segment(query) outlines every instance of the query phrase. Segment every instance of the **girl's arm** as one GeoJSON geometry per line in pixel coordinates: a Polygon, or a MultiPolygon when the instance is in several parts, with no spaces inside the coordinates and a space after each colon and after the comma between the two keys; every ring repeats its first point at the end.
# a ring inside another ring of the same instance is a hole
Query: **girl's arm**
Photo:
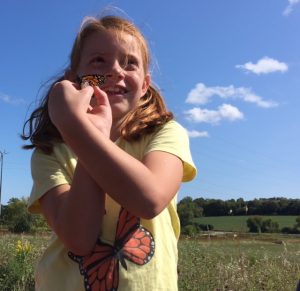
{"type": "Polygon", "coordinates": [[[57,235],[66,247],[74,253],[80,255],[86,255],[93,249],[100,231],[104,213],[105,195],[103,191],[87,173],[78,161],[71,186],[66,184],[58,186],[50,190],[40,198],[41,209],[49,225],[57,235]]]}
{"type": "MultiPolygon", "coordinates": [[[[68,249],[78,255],[86,255],[93,249],[100,231],[105,210],[105,193],[88,173],[81,163],[79,158],[72,181],[72,185],[60,185],[48,191],[40,200],[42,212],[50,226],[68,249]]],[[[111,113],[108,107],[106,111],[106,122],[101,122],[97,116],[95,109],[89,116],[91,122],[97,127],[98,131],[102,131],[105,136],[109,139],[111,124],[111,113]]],[[[93,91],[90,87],[82,91],[90,95],[88,91],[93,91]]],[[[87,105],[90,111],[92,109],[88,101],[87,105]]],[[[82,139],[78,135],[75,139],[82,139]]],[[[61,105],[58,104],[57,112],[61,105]]]]}
{"type": "Polygon", "coordinates": [[[76,131],[71,130],[65,133],[64,137],[72,148],[85,168],[98,184],[116,201],[135,215],[147,219],[151,219],[160,213],[168,204],[177,192],[182,179],[183,169],[182,161],[177,157],[169,153],[157,151],[151,152],[145,156],[142,162],[139,161],[125,152],[104,136],[83,120],[76,122],[76,131]],[[77,140],[76,135],[80,135],[83,139],[77,140]]]}
{"type": "MultiPolygon", "coordinates": [[[[137,216],[148,219],[153,218],[163,210],[174,196],[178,190],[182,179],[183,171],[182,161],[177,157],[171,154],[165,152],[155,151],[147,154],[141,162],[131,156],[118,147],[99,130],[90,119],[87,112],[87,106],[91,97],[94,92],[90,91],[88,96],[88,89],[83,92],[75,93],[71,83],[67,81],[63,81],[55,86],[50,96],[49,105],[49,111],[52,121],[62,134],[65,141],[73,150],[84,167],[102,189],[121,205],[137,216]]],[[[103,91],[96,89],[95,92],[102,101],[97,111],[99,114],[99,119],[103,118],[104,124],[107,119],[105,115],[110,106],[107,97],[103,91]]]]}

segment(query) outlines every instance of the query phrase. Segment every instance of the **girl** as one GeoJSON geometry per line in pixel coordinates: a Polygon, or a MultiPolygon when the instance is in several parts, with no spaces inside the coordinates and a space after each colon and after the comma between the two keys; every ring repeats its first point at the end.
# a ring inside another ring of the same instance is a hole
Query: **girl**
{"type": "Polygon", "coordinates": [[[89,18],[85,20],[75,40],[70,58],[70,64],[63,77],[53,84],[40,107],[34,111],[24,126],[29,128],[28,134],[23,132],[23,139],[32,141],[24,148],[35,148],[32,157],[32,167],[33,187],[29,202],[29,212],[43,214],[54,233],[50,244],[36,267],[36,290],[76,291],[83,290],[177,290],[177,242],[180,231],[179,221],[176,211],[176,197],[181,181],[188,181],[194,178],[196,171],[190,154],[188,137],[184,129],[174,121],[171,113],[167,111],[162,98],[151,82],[149,71],[149,50],[145,39],[133,23],[116,16],[107,16],[99,19],[89,18]]]}

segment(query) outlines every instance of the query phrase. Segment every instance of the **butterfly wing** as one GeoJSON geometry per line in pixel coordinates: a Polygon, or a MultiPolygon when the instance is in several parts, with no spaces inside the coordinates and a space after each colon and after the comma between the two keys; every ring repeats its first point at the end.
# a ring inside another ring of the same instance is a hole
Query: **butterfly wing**
{"type": "Polygon", "coordinates": [[[99,87],[105,83],[105,76],[103,75],[94,74],[92,75],[86,75],[79,78],[78,79],[79,84],[83,87],[87,84],[91,86],[99,86],[99,87]]]}
{"type": "Polygon", "coordinates": [[[130,261],[138,265],[143,265],[149,262],[152,258],[154,254],[155,249],[155,245],[153,237],[149,231],[143,227],[140,226],[140,227],[133,232],[131,237],[125,244],[122,250],[123,254],[124,257],[130,261]]]}
{"type": "Polygon", "coordinates": [[[135,230],[139,228],[140,224],[140,219],[137,217],[133,215],[124,208],[122,207],[119,214],[119,219],[117,224],[115,240],[118,242],[124,243],[129,239],[131,235],[135,230]]]}
{"type": "Polygon", "coordinates": [[[155,249],[155,245],[153,237],[151,233],[146,229],[140,225],[140,219],[130,213],[125,209],[121,208],[119,216],[119,220],[117,225],[116,236],[116,241],[115,246],[118,251],[119,249],[119,257],[121,261],[123,257],[132,262],[138,265],[143,265],[149,262],[153,256],[155,249]]]}
{"type": "Polygon", "coordinates": [[[119,281],[119,263],[114,253],[114,249],[111,245],[101,242],[99,239],[92,253],[86,256],[78,256],[70,252],[68,254],[71,259],[79,264],[80,273],[84,276],[84,282],[85,290],[94,291],[110,291],[117,290],[118,285],[119,281]]]}
{"type": "Polygon", "coordinates": [[[130,213],[126,209],[121,208],[117,225],[115,242],[114,246],[102,242],[98,239],[95,247],[91,254],[84,256],[78,256],[69,251],[69,256],[71,259],[79,264],[80,273],[84,276],[85,291],[112,291],[117,290],[119,282],[119,260],[124,268],[127,269],[127,268],[124,258],[138,265],[143,265],[149,262],[154,255],[155,245],[152,234],[146,229],[140,225],[140,219],[130,213]]]}

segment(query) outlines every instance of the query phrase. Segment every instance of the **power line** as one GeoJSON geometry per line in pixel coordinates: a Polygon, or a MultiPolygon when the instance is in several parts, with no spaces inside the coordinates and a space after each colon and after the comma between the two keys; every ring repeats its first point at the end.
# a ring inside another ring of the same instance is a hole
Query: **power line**
{"type": "Polygon", "coordinates": [[[1,165],[0,170],[0,217],[1,215],[1,210],[2,206],[1,202],[2,186],[2,175],[3,169],[4,155],[8,153],[4,150],[5,151],[0,151],[0,161],[1,165]]]}

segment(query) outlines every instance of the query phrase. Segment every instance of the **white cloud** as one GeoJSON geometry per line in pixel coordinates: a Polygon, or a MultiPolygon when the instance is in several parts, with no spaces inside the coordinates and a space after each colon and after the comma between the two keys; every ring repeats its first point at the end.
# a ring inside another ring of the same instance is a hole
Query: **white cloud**
{"type": "Polygon", "coordinates": [[[286,16],[290,15],[294,8],[294,6],[298,4],[299,2],[300,4],[300,0],[288,0],[289,4],[288,5],[283,12],[283,15],[286,16]]]}
{"type": "Polygon", "coordinates": [[[251,72],[258,75],[263,74],[267,74],[275,72],[285,72],[289,69],[287,64],[283,62],[279,62],[278,60],[273,59],[266,56],[259,60],[258,60],[256,64],[252,63],[253,62],[248,62],[243,65],[236,65],[236,68],[240,68],[243,69],[248,72],[250,71],[251,72]]]}
{"type": "Polygon", "coordinates": [[[209,137],[209,135],[207,131],[203,131],[191,130],[192,131],[187,130],[189,137],[193,138],[202,137],[209,137]]]}
{"type": "Polygon", "coordinates": [[[244,117],[243,113],[237,108],[229,104],[222,104],[222,105],[218,107],[218,110],[214,110],[202,109],[198,107],[193,108],[184,112],[189,120],[199,123],[204,123],[217,124],[222,120],[226,120],[233,121],[241,119],[245,118],[244,117]]]}
{"type": "Polygon", "coordinates": [[[210,87],[206,87],[203,83],[198,83],[195,88],[190,91],[187,98],[186,102],[188,103],[197,104],[205,104],[209,102],[210,97],[214,95],[215,93],[213,92],[214,88],[215,87],[208,88],[210,87]]]}
{"type": "Polygon", "coordinates": [[[12,98],[12,97],[6,94],[4,94],[0,92],[0,101],[2,101],[9,104],[13,105],[17,105],[24,104],[25,102],[25,100],[23,99],[12,98]]]}
{"type": "Polygon", "coordinates": [[[232,85],[225,87],[218,86],[212,87],[207,87],[202,83],[198,83],[195,88],[190,91],[186,100],[187,103],[194,104],[204,104],[208,103],[213,96],[217,96],[224,99],[232,98],[233,99],[242,99],[243,101],[253,103],[260,107],[266,108],[275,107],[279,104],[273,101],[269,101],[265,100],[261,97],[252,92],[251,88],[239,87],[236,88],[232,85]]]}

